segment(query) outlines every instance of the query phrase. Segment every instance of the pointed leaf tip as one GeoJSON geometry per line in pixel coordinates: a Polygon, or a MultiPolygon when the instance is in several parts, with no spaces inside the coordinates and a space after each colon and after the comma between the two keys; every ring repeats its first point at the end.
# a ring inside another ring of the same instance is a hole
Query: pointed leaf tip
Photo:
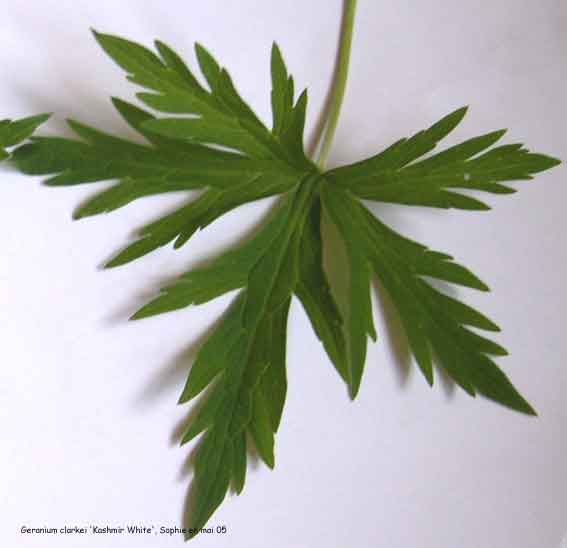
{"type": "Polygon", "coordinates": [[[106,262],[102,267],[104,269],[108,269],[116,267],[121,265],[122,263],[117,259],[121,256],[118,253],[117,257],[115,257],[106,262]]]}
{"type": "Polygon", "coordinates": [[[356,387],[351,384],[350,385],[348,388],[348,394],[351,401],[355,401],[356,397],[358,396],[360,385],[356,386],[356,387]]]}
{"type": "Polygon", "coordinates": [[[129,321],[136,321],[140,320],[145,319],[154,315],[151,310],[150,306],[153,301],[141,307],[128,318],[129,321]]]}
{"type": "Polygon", "coordinates": [[[272,59],[276,59],[282,63],[283,65],[283,56],[280,48],[276,41],[272,41],[271,53],[272,59]]]}
{"type": "Polygon", "coordinates": [[[79,220],[84,218],[88,216],[88,212],[86,214],[83,207],[78,207],[72,214],[72,220],[79,220]]]}
{"type": "Polygon", "coordinates": [[[107,36],[103,33],[102,33],[91,27],[90,30],[94,37],[96,41],[100,43],[104,36],[107,36]]]}
{"type": "Polygon", "coordinates": [[[46,122],[54,113],[53,112],[49,112],[47,113],[43,113],[33,117],[38,123],[39,124],[46,122]]]}
{"type": "Polygon", "coordinates": [[[459,125],[466,115],[470,106],[466,105],[464,106],[460,107],[453,111],[449,114],[442,120],[451,120],[452,122],[450,131],[454,128],[459,125]]]}

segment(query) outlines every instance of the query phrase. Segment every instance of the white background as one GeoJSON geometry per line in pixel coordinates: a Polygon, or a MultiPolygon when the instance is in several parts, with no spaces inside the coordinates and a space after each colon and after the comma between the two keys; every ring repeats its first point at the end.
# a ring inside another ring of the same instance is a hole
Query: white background
{"type": "MultiPolygon", "coordinates": [[[[488,282],[493,293],[458,292],[504,327],[497,338],[512,354],[498,362],[538,411],[539,418],[524,417],[481,398],[473,399],[440,378],[431,390],[413,364],[408,365],[407,350],[394,319],[382,317],[382,297],[375,304],[379,343],[370,346],[360,397],[353,404],[314,336],[301,306],[294,300],[290,316],[288,350],[289,396],[277,444],[276,470],[257,465],[250,469],[244,494],[228,497],[209,523],[228,527],[226,536],[199,536],[194,546],[295,547],[558,548],[567,532],[566,352],[566,168],[562,166],[518,186],[522,191],[512,196],[487,196],[493,211],[475,213],[383,206],[375,209],[391,226],[438,249],[449,252],[488,282]]],[[[20,527],[145,524],[180,526],[191,473],[187,458],[192,447],[177,448],[179,433],[189,408],[175,405],[199,340],[227,305],[230,295],[203,306],[135,323],[125,319],[168,279],[239,238],[268,209],[269,201],[239,208],[199,234],[178,252],[167,247],[130,265],[106,272],[97,268],[130,238],[134,229],[180,201],[180,196],[146,199],[108,216],[72,222],[71,213],[95,188],[50,189],[1,166],[0,361],[0,538],[5,546],[181,546],[181,538],[21,536],[20,527]]],[[[330,163],[356,161],[433,122],[460,105],[470,104],[469,115],[446,144],[508,126],[507,142],[525,142],[532,149],[567,159],[567,4],[559,0],[447,0],[379,2],[360,0],[348,93],[330,163]]],[[[42,132],[67,134],[64,119],[70,116],[128,137],[132,133],[113,111],[108,96],[133,97],[134,89],[94,42],[89,26],[150,44],[156,36],[174,46],[195,67],[192,42],[202,41],[229,68],[241,92],[265,120],[269,121],[269,48],[276,39],[299,86],[310,89],[309,138],[329,86],[338,35],[341,1],[186,1],[32,0],[3,5],[0,26],[0,115],[14,117],[49,111],[57,113],[42,132]]]]}

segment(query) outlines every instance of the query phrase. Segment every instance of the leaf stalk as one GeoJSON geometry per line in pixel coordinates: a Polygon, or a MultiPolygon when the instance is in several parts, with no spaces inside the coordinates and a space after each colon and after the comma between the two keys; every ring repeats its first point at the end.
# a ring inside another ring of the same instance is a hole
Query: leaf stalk
{"type": "Polygon", "coordinates": [[[322,169],[325,167],[335,135],[346,88],[348,76],[355,16],[357,5],[357,0],[345,0],[340,38],[337,71],[333,88],[328,120],[317,160],[317,165],[322,169]]]}

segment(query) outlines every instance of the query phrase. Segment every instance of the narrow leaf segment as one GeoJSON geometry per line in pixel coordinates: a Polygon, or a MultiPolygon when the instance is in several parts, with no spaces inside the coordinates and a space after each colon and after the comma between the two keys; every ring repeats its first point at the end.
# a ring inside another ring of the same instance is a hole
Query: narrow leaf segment
{"type": "Polygon", "coordinates": [[[31,136],[39,126],[46,122],[49,118],[51,114],[41,114],[17,120],[12,120],[8,119],[0,120],[0,161],[9,158],[10,154],[6,149],[16,146],[23,142],[31,136]]]}

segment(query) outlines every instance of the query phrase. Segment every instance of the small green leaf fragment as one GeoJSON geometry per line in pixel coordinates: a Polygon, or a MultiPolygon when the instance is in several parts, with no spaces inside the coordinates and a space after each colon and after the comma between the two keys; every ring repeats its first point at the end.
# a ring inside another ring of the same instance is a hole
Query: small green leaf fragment
{"type": "Polygon", "coordinates": [[[290,200],[291,206],[286,223],[254,266],[250,272],[248,279],[248,290],[243,322],[246,328],[253,329],[266,313],[270,313],[286,301],[294,290],[298,277],[298,265],[299,241],[310,206],[314,191],[318,183],[318,175],[307,177],[299,186],[290,200]]]}
{"type": "Polygon", "coordinates": [[[41,114],[13,121],[4,120],[5,123],[0,126],[0,149],[17,145],[32,135],[38,127],[44,123],[50,118],[51,114],[41,114]]]}
{"type": "Polygon", "coordinates": [[[111,268],[123,265],[141,257],[154,250],[167,244],[176,238],[184,228],[190,225],[194,230],[198,229],[200,216],[207,210],[211,201],[215,200],[217,195],[216,191],[209,191],[193,202],[150,224],[141,229],[142,238],[129,245],[106,264],[104,268],[111,268]]]}
{"type": "Polygon", "coordinates": [[[347,194],[337,188],[331,188],[327,184],[322,192],[323,203],[331,219],[338,229],[345,243],[349,260],[349,310],[346,322],[347,329],[348,355],[347,382],[349,383],[351,398],[355,398],[359,390],[366,358],[367,342],[367,337],[376,338],[376,334],[373,322],[370,294],[370,282],[371,276],[370,265],[360,241],[360,222],[356,209],[349,200],[347,194]]]}
{"type": "Polygon", "coordinates": [[[271,95],[273,122],[273,133],[279,135],[286,124],[286,120],[293,105],[293,97],[291,97],[292,101],[289,101],[288,92],[288,73],[280,50],[275,42],[272,47],[271,56],[271,66],[272,88],[271,95]]]}
{"type": "Polygon", "coordinates": [[[195,46],[195,50],[201,71],[205,77],[210,88],[213,92],[216,90],[220,75],[221,69],[218,63],[208,50],[200,44],[196,43],[195,46]]]}
{"type": "Polygon", "coordinates": [[[244,295],[242,292],[233,303],[221,322],[200,349],[196,359],[189,373],[184,390],[179,400],[180,404],[187,402],[196,396],[220,373],[228,367],[228,361],[229,351],[242,335],[241,321],[244,299],[244,295]]]}
{"type": "Polygon", "coordinates": [[[343,319],[332,295],[330,286],[323,268],[323,255],[321,229],[321,205],[319,200],[315,200],[310,211],[302,236],[299,262],[300,266],[299,279],[295,291],[301,302],[311,322],[312,327],[323,345],[331,361],[343,379],[348,382],[345,342],[343,332],[343,319]]]}
{"type": "Polygon", "coordinates": [[[289,215],[291,200],[285,200],[279,206],[263,228],[256,235],[240,246],[221,255],[212,261],[209,265],[189,271],[180,278],[176,283],[162,290],[162,294],[134,314],[133,319],[139,319],[185,307],[194,304],[201,304],[232,290],[242,287],[246,284],[250,271],[283,228],[289,215]]]}
{"type": "Polygon", "coordinates": [[[204,402],[196,415],[183,435],[181,441],[181,445],[184,445],[206,430],[213,426],[218,413],[224,403],[225,395],[222,383],[215,385],[210,394],[207,394],[204,402]]]}
{"type": "Polygon", "coordinates": [[[189,528],[191,532],[187,538],[195,537],[224,499],[228,490],[233,473],[234,458],[233,453],[233,446],[225,433],[214,428],[208,431],[202,444],[199,449],[195,463],[195,499],[195,503],[189,518],[189,528]]]}
{"type": "Polygon", "coordinates": [[[282,415],[286,398],[287,390],[286,357],[287,335],[287,321],[290,304],[289,300],[276,310],[270,319],[271,331],[269,354],[268,358],[269,364],[261,379],[261,388],[264,393],[273,432],[277,431],[281,422],[282,415]]]}
{"type": "Polygon", "coordinates": [[[233,443],[233,468],[232,477],[233,487],[237,495],[241,494],[245,485],[247,462],[247,453],[246,434],[242,433],[241,435],[235,437],[233,443]]]}
{"type": "Polygon", "coordinates": [[[93,30],[93,34],[100,45],[111,58],[126,71],[132,74],[148,72],[152,72],[165,66],[159,58],[147,48],[136,43],[114,35],[100,33],[93,30]]]}
{"type": "Polygon", "coordinates": [[[262,385],[260,383],[253,392],[253,408],[251,420],[248,428],[254,441],[256,447],[260,456],[269,468],[273,468],[275,463],[274,454],[274,435],[268,405],[262,389],[262,385]]]}
{"type": "Polygon", "coordinates": [[[189,87],[199,91],[203,91],[201,87],[193,74],[179,55],[171,48],[166,44],[156,39],[155,46],[167,67],[175,72],[186,82],[189,87]]]}

